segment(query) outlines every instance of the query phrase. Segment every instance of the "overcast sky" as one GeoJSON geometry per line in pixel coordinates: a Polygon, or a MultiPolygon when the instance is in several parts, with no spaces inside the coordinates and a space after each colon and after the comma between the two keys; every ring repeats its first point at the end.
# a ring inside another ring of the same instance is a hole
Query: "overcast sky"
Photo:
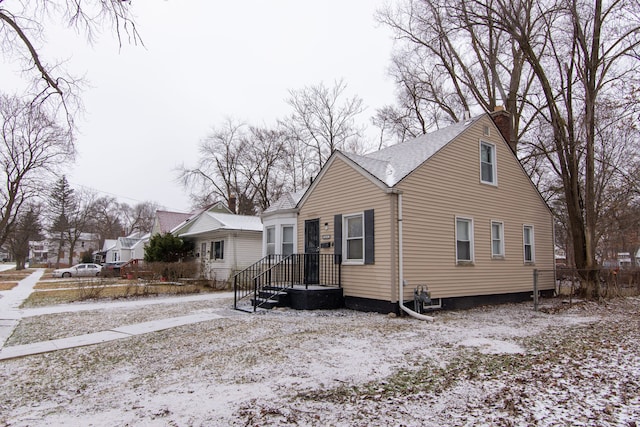
{"type": "Polygon", "coordinates": [[[320,2],[288,0],[222,2],[209,0],[133,0],[132,6],[145,47],[130,45],[125,39],[120,50],[116,39],[107,29],[92,46],[71,32],[50,37],[48,50],[69,61],[66,66],[74,75],[84,75],[90,85],[83,94],[86,116],[78,120],[80,131],[77,143],[79,157],[67,175],[73,187],[87,186],[105,195],[112,195],[132,205],[141,201],[155,201],[169,210],[189,211],[188,193],[176,180],[176,168],[182,164],[195,166],[199,142],[228,116],[257,125],[270,125],[291,112],[286,102],[288,91],[323,82],[330,87],[336,79],[344,78],[349,95],[359,95],[367,108],[361,117],[366,124],[377,108],[393,102],[394,86],[387,74],[392,46],[391,31],[377,24],[372,15],[384,0],[327,0],[320,2]]]}

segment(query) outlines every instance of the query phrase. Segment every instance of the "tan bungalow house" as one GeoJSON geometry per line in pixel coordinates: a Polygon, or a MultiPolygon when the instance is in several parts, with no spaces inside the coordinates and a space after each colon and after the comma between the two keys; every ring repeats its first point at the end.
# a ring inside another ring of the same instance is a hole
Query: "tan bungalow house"
{"type": "MultiPolygon", "coordinates": [[[[383,312],[399,312],[399,299],[408,306],[413,304],[416,289],[427,288],[436,307],[458,308],[481,304],[531,299],[534,269],[554,270],[553,218],[550,210],[524,170],[510,145],[509,115],[502,111],[491,114],[484,114],[402,143],[365,155],[358,155],[335,151],[295,207],[297,252],[333,254],[341,265],[340,279],[346,308],[383,312]]],[[[538,281],[538,290],[551,294],[555,288],[554,274],[543,274],[538,281]]],[[[308,277],[322,277],[318,275],[304,273],[308,277]]]]}

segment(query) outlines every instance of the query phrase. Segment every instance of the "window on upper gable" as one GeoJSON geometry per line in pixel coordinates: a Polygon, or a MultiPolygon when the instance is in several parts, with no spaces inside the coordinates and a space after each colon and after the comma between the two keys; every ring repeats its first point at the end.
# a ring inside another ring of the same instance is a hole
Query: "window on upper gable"
{"type": "Polygon", "coordinates": [[[495,185],[497,184],[496,164],[496,150],[495,145],[482,141],[481,140],[480,147],[480,164],[481,182],[484,183],[495,185]]]}

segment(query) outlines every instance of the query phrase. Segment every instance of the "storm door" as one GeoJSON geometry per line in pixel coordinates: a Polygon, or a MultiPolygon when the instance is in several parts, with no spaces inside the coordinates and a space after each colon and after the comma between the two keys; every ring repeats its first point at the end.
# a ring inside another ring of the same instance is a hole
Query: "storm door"
{"type": "Polygon", "coordinates": [[[319,284],[319,272],[320,256],[319,252],[320,246],[320,230],[319,219],[305,220],[305,247],[304,284],[319,284]]]}

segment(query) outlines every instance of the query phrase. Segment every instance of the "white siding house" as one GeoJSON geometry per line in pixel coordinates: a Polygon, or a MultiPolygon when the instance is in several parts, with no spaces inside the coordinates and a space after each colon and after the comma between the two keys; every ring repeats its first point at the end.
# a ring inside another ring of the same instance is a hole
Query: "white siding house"
{"type": "Polygon", "coordinates": [[[200,262],[200,275],[208,280],[226,281],[234,274],[261,259],[262,233],[262,225],[259,217],[238,215],[207,210],[181,225],[173,231],[173,234],[194,243],[194,250],[196,257],[200,262]]]}

